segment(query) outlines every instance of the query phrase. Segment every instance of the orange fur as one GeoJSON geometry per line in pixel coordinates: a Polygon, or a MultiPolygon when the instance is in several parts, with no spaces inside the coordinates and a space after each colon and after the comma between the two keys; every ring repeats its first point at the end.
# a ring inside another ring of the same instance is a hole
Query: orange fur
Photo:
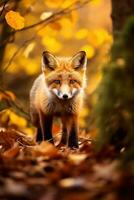
{"type": "MultiPolygon", "coordinates": [[[[44,55],[43,72],[35,81],[30,92],[30,112],[32,121],[37,128],[40,128],[45,140],[46,139],[51,139],[53,133],[47,133],[45,122],[48,118],[53,120],[53,117],[58,116],[61,118],[63,125],[63,132],[62,136],[61,143],[67,144],[71,147],[78,147],[78,117],[82,106],[85,83],[85,67],[83,67],[85,63],[82,63],[82,59],[86,59],[85,55],[85,54],[80,52],[73,57],[72,58],[60,57],[57,58],[48,52],[45,52],[44,55]],[[67,99],[63,99],[66,95],[67,99]]],[[[50,127],[52,124],[48,128],[50,128],[49,132],[51,132],[52,127],[50,127]]],[[[83,61],[86,62],[86,60],[83,61]]]]}

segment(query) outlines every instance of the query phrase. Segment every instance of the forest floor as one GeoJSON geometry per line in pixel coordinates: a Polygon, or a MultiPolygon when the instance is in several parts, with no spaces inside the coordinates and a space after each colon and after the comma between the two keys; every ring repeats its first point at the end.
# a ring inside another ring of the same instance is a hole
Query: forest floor
{"type": "Polygon", "coordinates": [[[94,151],[92,140],[90,138],[82,137],[79,140],[79,149],[72,150],[66,147],[55,147],[51,144],[47,142],[43,142],[40,144],[36,144],[33,140],[17,130],[11,129],[1,129],[0,132],[0,200],[12,199],[15,200],[77,200],[129,200],[134,199],[134,177],[128,172],[123,171],[119,168],[120,162],[118,159],[114,149],[110,146],[105,147],[99,154],[94,151]]]}

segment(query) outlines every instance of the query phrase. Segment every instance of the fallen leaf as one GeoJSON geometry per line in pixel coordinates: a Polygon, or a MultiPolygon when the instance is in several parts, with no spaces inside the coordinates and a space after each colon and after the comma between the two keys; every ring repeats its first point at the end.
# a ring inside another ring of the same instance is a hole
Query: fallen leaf
{"type": "Polygon", "coordinates": [[[87,154],[83,154],[77,153],[79,154],[70,154],[68,157],[68,159],[72,162],[77,165],[79,164],[87,158],[87,154]]]}
{"type": "Polygon", "coordinates": [[[58,155],[58,151],[54,145],[49,142],[45,141],[42,141],[44,142],[40,142],[42,143],[37,145],[32,149],[34,150],[32,150],[34,155],[39,156],[48,156],[50,158],[56,157],[58,155]]]}
{"type": "Polygon", "coordinates": [[[82,187],[83,188],[85,184],[86,186],[86,182],[85,179],[79,177],[77,178],[66,178],[59,181],[59,186],[65,188],[73,188],[71,187],[75,188],[73,187],[78,188],[82,187]]]}
{"type": "Polygon", "coordinates": [[[17,142],[15,143],[14,143],[13,147],[8,150],[6,150],[3,154],[4,157],[7,158],[14,158],[19,154],[20,148],[17,142]]]}

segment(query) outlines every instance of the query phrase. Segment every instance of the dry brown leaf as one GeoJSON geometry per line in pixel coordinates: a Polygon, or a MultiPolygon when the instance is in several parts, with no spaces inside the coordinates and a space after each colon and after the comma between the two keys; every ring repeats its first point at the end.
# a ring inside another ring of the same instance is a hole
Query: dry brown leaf
{"type": "Polygon", "coordinates": [[[32,149],[34,155],[39,156],[48,156],[48,158],[52,158],[58,156],[58,151],[54,145],[46,141],[42,141],[44,142],[41,142],[41,144],[35,146],[34,149],[32,149]]]}
{"type": "Polygon", "coordinates": [[[67,178],[60,180],[59,185],[60,187],[67,188],[73,188],[71,187],[75,188],[73,187],[78,188],[83,187],[81,188],[85,187],[86,183],[85,179],[79,177],[77,178],[67,178]]]}
{"type": "Polygon", "coordinates": [[[27,137],[26,135],[21,132],[18,131],[14,129],[1,129],[0,132],[0,144],[2,147],[3,151],[7,150],[8,149],[12,148],[15,142],[18,142],[20,146],[30,145],[34,145],[35,144],[32,138],[27,137]]]}
{"type": "Polygon", "coordinates": [[[70,154],[68,157],[68,159],[72,162],[77,165],[79,164],[87,158],[87,154],[82,154],[79,153],[75,154],[70,154]]]}
{"type": "Polygon", "coordinates": [[[14,143],[13,147],[7,150],[3,153],[3,156],[6,158],[14,158],[19,154],[20,148],[17,142],[15,143],[14,143]]]}

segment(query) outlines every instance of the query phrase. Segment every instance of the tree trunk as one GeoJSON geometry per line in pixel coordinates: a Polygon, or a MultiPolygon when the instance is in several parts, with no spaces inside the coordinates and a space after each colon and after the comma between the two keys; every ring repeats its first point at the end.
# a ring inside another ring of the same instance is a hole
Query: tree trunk
{"type": "Polygon", "coordinates": [[[134,0],[112,0],[112,15],[111,15],[113,23],[113,31],[118,31],[122,30],[126,20],[129,16],[134,15],[134,0]]]}

